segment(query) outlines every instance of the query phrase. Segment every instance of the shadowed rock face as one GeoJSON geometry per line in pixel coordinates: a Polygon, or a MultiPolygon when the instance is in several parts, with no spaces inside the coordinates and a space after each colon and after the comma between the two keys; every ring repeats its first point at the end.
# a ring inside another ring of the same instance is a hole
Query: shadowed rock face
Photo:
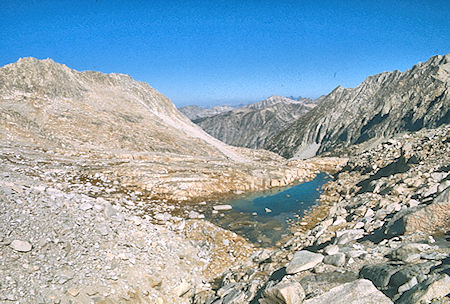
{"type": "Polygon", "coordinates": [[[443,124],[450,123],[449,103],[450,65],[450,54],[443,56],[434,56],[426,62],[417,64],[411,69],[404,72],[385,72],[368,78],[357,87],[352,89],[346,89],[339,86],[334,90],[315,108],[300,118],[294,123],[267,141],[264,147],[285,157],[293,157],[306,158],[334,149],[364,142],[373,138],[387,138],[395,134],[406,131],[416,131],[423,128],[432,128],[443,124]]]}
{"type": "Polygon", "coordinates": [[[251,148],[262,148],[268,137],[272,136],[303,115],[316,105],[314,101],[309,99],[294,100],[280,96],[272,96],[267,99],[253,104],[212,116],[193,120],[197,124],[204,130],[211,135],[230,145],[251,148]]]}

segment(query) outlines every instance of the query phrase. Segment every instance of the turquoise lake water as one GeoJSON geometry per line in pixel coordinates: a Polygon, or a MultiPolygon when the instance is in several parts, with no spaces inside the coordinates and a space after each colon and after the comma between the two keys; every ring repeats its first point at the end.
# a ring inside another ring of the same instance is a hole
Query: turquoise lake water
{"type": "Polygon", "coordinates": [[[287,229],[290,222],[299,220],[297,216],[302,217],[307,210],[316,205],[322,192],[321,186],[329,181],[330,177],[324,173],[319,173],[314,180],[290,187],[273,191],[268,191],[260,193],[256,193],[249,196],[224,203],[232,205],[233,209],[229,211],[225,211],[218,214],[211,214],[207,217],[212,222],[243,236],[252,242],[264,246],[272,246],[289,232],[287,229]]]}

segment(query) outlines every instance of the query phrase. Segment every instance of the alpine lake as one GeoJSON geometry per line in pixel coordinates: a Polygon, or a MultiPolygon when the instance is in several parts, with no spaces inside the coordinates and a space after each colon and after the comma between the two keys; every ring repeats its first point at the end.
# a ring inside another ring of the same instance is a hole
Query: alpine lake
{"type": "Polygon", "coordinates": [[[325,173],[320,173],[313,180],[292,186],[268,191],[253,193],[250,195],[229,201],[222,202],[221,204],[227,204],[232,206],[231,210],[215,212],[206,212],[206,219],[221,227],[232,231],[244,237],[256,245],[263,247],[269,247],[273,246],[280,240],[290,234],[289,226],[294,223],[300,221],[304,214],[317,205],[320,195],[322,192],[321,186],[331,180],[329,175],[325,173]]]}

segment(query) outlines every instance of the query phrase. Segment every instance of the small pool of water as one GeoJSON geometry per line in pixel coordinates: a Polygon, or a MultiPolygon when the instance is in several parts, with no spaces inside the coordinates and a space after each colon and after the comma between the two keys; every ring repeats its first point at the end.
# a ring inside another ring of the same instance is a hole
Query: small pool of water
{"type": "Polygon", "coordinates": [[[329,181],[330,177],[325,173],[320,173],[311,181],[275,191],[268,191],[260,193],[256,193],[249,196],[224,203],[232,205],[232,210],[207,215],[208,220],[224,228],[235,232],[243,236],[252,242],[264,246],[272,246],[283,237],[289,233],[287,229],[289,224],[293,221],[299,220],[303,216],[307,210],[316,205],[322,192],[321,186],[329,181]]]}

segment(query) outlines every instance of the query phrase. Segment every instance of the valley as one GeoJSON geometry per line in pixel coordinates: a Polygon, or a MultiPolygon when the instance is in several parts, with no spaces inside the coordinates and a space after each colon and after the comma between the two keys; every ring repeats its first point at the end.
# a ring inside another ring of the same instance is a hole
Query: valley
{"type": "Polygon", "coordinates": [[[256,149],[264,148],[267,140],[279,132],[293,121],[299,118],[317,105],[324,97],[314,100],[307,98],[302,98],[295,100],[280,96],[272,96],[264,100],[234,109],[203,117],[198,117],[192,120],[210,135],[232,146],[244,147],[256,149]]]}

